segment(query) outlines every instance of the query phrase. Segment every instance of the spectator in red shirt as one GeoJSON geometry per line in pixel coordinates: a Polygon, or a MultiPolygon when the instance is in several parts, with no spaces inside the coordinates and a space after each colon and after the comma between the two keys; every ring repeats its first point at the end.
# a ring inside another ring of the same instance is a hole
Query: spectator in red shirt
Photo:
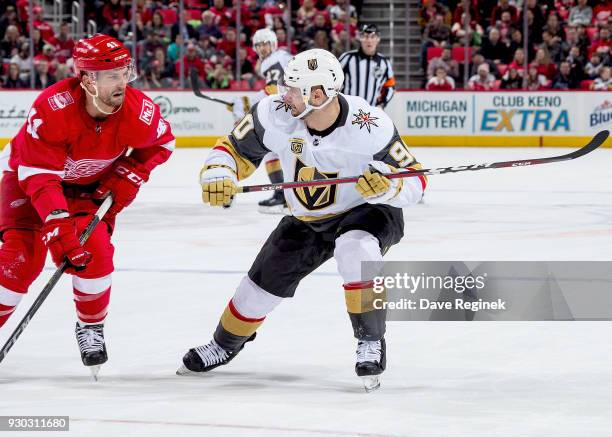
{"type": "MultiPolygon", "coordinates": [[[[185,78],[189,77],[190,71],[195,68],[198,72],[198,74],[201,78],[205,78],[205,70],[203,61],[198,57],[195,45],[191,44],[188,44],[186,54],[183,59],[184,63],[184,68],[185,78]]],[[[175,63],[175,77],[180,78],[181,61],[180,60],[175,63]]]]}
{"type": "MultiPolygon", "coordinates": [[[[460,1],[454,9],[453,16],[453,27],[457,23],[463,26],[464,20],[463,14],[464,12],[464,3],[460,1]]],[[[475,1],[469,1],[469,10],[470,20],[477,23],[481,22],[480,15],[478,9],[475,5],[475,1]]]]}
{"type": "Polygon", "coordinates": [[[237,37],[236,30],[232,28],[228,28],[225,33],[224,39],[220,40],[218,44],[217,43],[217,48],[223,52],[227,55],[233,58],[235,57],[236,51],[237,41],[237,37]]]}
{"type": "Polygon", "coordinates": [[[56,51],[55,55],[59,63],[65,63],[72,55],[72,51],[75,44],[73,39],[70,34],[70,25],[64,21],[60,26],[59,33],[55,40],[56,51]]]}
{"type": "Polygon", "coordinates": [[[286,5],[282,2],[273,2],[273,4],[267,7],[263,7],[261,10],[261,14],[262,14],[264,18],[264,22],[266,27],[273,27],[273,22],[276,17],[283,17],[286,9],[286,5]]]}
{"type": "Polygon", "coordinates": [[[231,24],[232,16],[232,12],[230,8],[226,7],[223,0],[214,0],[213,5],[209,10],[216,16],[216,24],[221,27],[226,27],[231,24]]]}
{"type": "Polygon", "coordinates": [[[509,0],[499,0],[498,5],[494,7],[491,16],[490,22],[491,26],[496,26],[497,21],[501,20],[501,16],[504,11],[509,11],[511,15],[511,19],[514,24],[517,20],[518,16],[518,12],[515,6],[509,4],[509,0]]]}
{"type": "Polygon", "coordinates": [[[113,20],[119,20],[122,22],[127,20],[127,16],[125,8],[121,5],[120,0],[110,0],[104,7],[102,11],[102,15],[105,21],[105,26],[111,27],[113,20]]]}
{"type": "MultiPolygon", "coordinates": [[[[332,28],[331,38],[335,42],[339,41],[339,33],[346,29],[346,13],[340,13],[340,18],[332,28]]],[[[355,38],[357,34],[357,25],[351,22],[349,25],[349,32],[350,38],[355,38]]]]}
{"type": "Polygon", "coordinates": [[[33,22],[34,28],[39,30],[41,34],[42,39],[47,42],[51,42],[55,39],[54,35],[54,31],[51,25],[44,20],[43,15],[43,8],[39,6],[35,6],[32,10],[33,10],[33,22]]]}
{"type": "Polygon", "coordinates": [[[514,56],[512,62],[508,65],[508,69],[516,69],[523,76],[524,70],[525,55],[524,50],[519,48],[515,51],[514,56]]]}
{"type": "Polygon", "coordinates": [[[552,80],[556,73],[556,65],[551,61],[550,56],[548,52],[545,48],[539,48],[536,53],[536,57],[531,65],[535,66],[539,74],[544,75],[548,81],[552,80]]]}
{"type": "Polygon", "coordinates": [[[526,82],[526,89],[531,91],[547,89],[550,83],[544,75],[538,73],[538,70],[536,66],[532,64],[529,68],[527,77],[526,82]]]}
{"type": "Polygon", "coordinates": [[[610,37],[610,30],[607,26],[605,27],[601,27],[599,31],[599,37],[594,40],[589,50],[591,54],[592,53],[596,52],[604,56],[611,53],[612,44],[612,40],[610,37]]]}
{"type": "Polygon", "coordinates": [[[426,91],[451,91],[455,89],[455,82],[453,78],[448,76],[445,67],[438,67],[435,71],[435,75],[428,80],[426,87],[426,91]]]}
{"type": "MultiPolygon", "coordinates": [[[[247,23],[251,18],[252,13],[248,6],[246,1],[242,0],[241,7],[241,23],[244,27],[244,23],[247,23]]],[[[237,21],[237,4],[238,0],[233,0],[233,6],[230,10],[230,25],[235,25],[237,21]]]]}
{"type": "Polygon", "coordinates": [[[609,17],[612,16],[612,3],[605,0],[601,0],[600,3],[593,8],[593,23],[599,25],[604,25],[609,22],[609,17]]]}
{"type": "Polygon", "coordinates": [[[276,46],[279,48],[284,48],[292,54],[294,55],[297,54],[297,46],[295,41],[291,41],[291,47],[288,46],[287,37],[287,31],[283,28],[279,28],[275,30],[277,38],[278,45],[276,46]]]}

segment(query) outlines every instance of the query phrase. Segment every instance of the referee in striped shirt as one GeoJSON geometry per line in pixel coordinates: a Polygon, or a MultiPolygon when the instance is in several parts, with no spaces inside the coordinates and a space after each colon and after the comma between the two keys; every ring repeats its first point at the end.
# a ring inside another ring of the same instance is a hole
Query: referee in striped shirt
{"type": "Polygon", "coordinates": [[[395,80],[393,71],[390,61],[376,50],[380,41],[380,34],[375,24],[364,24],[360,30],[360,49],[344,52],[339,58],[345,74],[344,86],[342,92],[349,95],[359,96],[363,98],[371,105],[385,107],[390,101],[394,94],[395,86],[395,80]]]}

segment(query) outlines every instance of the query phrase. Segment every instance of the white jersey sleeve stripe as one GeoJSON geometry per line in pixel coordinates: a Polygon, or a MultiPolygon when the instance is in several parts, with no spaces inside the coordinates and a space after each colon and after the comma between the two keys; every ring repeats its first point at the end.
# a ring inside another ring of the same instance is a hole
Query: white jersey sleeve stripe
{"type": "Polygon", "coordinates": [[[7,306],[16,306],[22,300],[23,294],[8,289],[0,285],[0,304],[7,306]]]}
{"type": "Polygon", "coordinates": [[[18,181],[22,181],[32,176],[40,174],[51,174],[56,175],[63,179],[65,175],[65,171],[56,171],[48,169],[33,167],[24,166],[20,165],[18,168],[18,181]]]}
{"type": "Polygon", "coordinates": [[[171,141],[165,144],[163,144],[160,146],[172,152],[175,150],[176,146],[176,141],[174,140],[171,141]]]}

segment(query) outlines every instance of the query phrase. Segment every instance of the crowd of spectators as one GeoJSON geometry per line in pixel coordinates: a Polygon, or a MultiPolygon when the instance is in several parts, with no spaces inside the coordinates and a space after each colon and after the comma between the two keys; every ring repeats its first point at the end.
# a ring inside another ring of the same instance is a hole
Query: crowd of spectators
{"type": "Polygon", "coordinates": [[[464,2],[459,0],[423,0],[418,19],[422,34],[421,62],[425,75],[425,87],[429,90],[451,90],[457,87],[473,90],[493,90],[498,89],[557,90],[580,89],[612,90],[611,68],[612,64],[612,3],[608,0],[485,0],[469,0],[469,11],[465,11],[464,2]],[[527,51],[524,50],[524,21],[526,17],[527,23],[527,51]],[[525,18],[523,1],[527,1],[525,18]]]}
{"type": "MultiPolygon", "coordinates": [[[[467,12],[462,0],[424,0],[418,18],[423,40],[421,55],[427,90],[448,90],[460,87],[475,90],[508,89],[591,89],[612,90],[612,2],[605,0],[470,0],[467,12]],[[528,45],[525,53],[523,32],[524,10],[523,1],[527,1],[528,45]]],[[[294,53],[310,48],[325,48],[338,56],[345,51],[359,46],[356,36],[362,1],[348,0],[243,0],[240,12],[241,32],[237,32],[237,0],[184,0],[184,26],[180,26],[178,0],[138,0],[136,19],[136,59],[139,75],[136,86],[153,89],[176,87],[180,81],[180,72],[198,71],[204,87],[223,89],[249,89],[263,85],[257,73],[257,56],[252,47],[250,38],[257,29],[267,26],[275,31],[280,47],[294,53]],[[184,67],[181,71],[181,51],[184,67]]],[[[57,29],[45,21],[43,9],[37,0],[32,11],[33,29],[29,29],[28,0],[3,0],[0,6],[0,88],[28,88],[32,77],[36,88],[42,89],[72,74],[71,53],[74,43],[70,24],[64,22],[57,29]],[[29,42],[30,33],[34,42],[32,54],[29,42]]],[[[132,47],[132,0],[92,0],[86,2],[85,18],[96,23],[98,31],[110,34],[132,47]]]]}
{"type": "MultiPolygon", "coordinates": [[[[345,0],[242,0],[240,14],[241,32],[237,31],[237,0],[184,0],[183,27],[179,15],[179,2],[175,0],[137,0],[136,31],[136,60],[139,76],[134,86],[155,89],[176,87],[180,82],[180,71],[187,76],[192,69],[197,69],[204,87],[215,89],[250,89],[264,86],[257,72],[258,57],[252,47],[251,37],[259,28],[270,27],[277,34],[278,46],[293,53],[311,48],[322,48],[332,51],[338,56],[348,48],[359,47],[356,38],[358,19],[362,2],[345,0]],[[181,70],[181,46],[184,66],[181,70]],[[239,66],[239,77],[235,77],[239,66]]],[[[32,74],[36,88],[41,89],[72,74],[71,52],[75,42],[68,23],[62,23],[56,31],[44,18],[44,11],[38,1],[34,0],[32,37],[34,41],[34,52],[30,51],[28,19],[28,0],[8,0],[0,2],[0,56],[3,61],[0,65],[0,88],[29,88],[32,74]]],[[[131,49],[133,45],[132,0],[93,0],[85,2],[85,21],[94,20],[98,31],[108,34],[124,42],[131,49]]]]}

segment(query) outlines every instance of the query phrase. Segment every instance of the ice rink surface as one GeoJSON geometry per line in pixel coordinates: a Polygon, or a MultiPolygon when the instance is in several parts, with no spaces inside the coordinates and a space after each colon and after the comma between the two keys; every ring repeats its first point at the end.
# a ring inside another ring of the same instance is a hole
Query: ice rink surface
{"type": "MultiPolygon", "coordinates": [[[[387,325],[388,366],[379,391],[366,395],[353,371],[355,345],[334,260],[330,261],[301,283],[295,298],[279,306],[264,323],[257,338],[230,365],[200,377],[179,377],[174,374],[188,348],[208,342],[226,303],[279,217],[261,215],[255,211],[260,194],[243,194],[231,210],[214,209],[201,205],[197,175],[207,150],[178,150],[167,165],[157,169],[135,203],[118,219],[114,282],[106,335],[109,357],[96,384],[81,363],[74,335],[75,316],[68,278],[63,278],[0,367],[0,415],[70,415],[71,436],[312,436],[609,436],[612,432],[612,324],[608,322],[394,322],[387,325]]],[[[425,203],[405,210],[406,236],[386,255],[389,260],[612,260],[612,150],[606,149],[569,163],[431,176],[425,203]]],[[[556,155],[568,149],[431,149],[412,150],[426,168],[556,155]]],[[[2,344],[52,273],[50,264],[0,335],[2,344]]],[[[260,169],[247,183],[264,183],[265,177],[260,169]]]]}

